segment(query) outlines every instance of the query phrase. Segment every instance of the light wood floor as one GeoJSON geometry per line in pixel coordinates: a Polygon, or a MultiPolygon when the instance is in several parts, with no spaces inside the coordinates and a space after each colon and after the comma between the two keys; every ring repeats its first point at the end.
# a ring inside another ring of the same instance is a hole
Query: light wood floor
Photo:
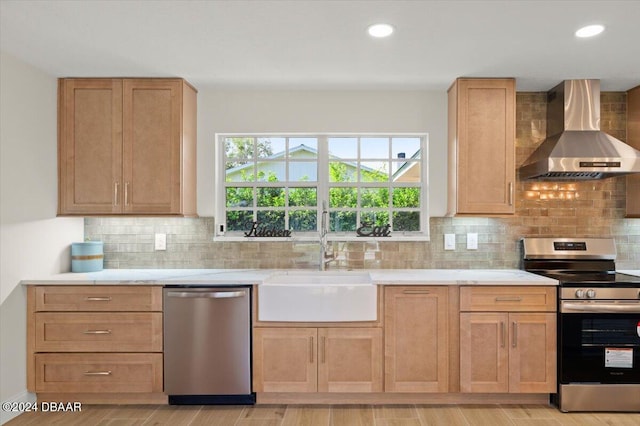
{"type": "Polygon", "coordinates": [[[8,422],[7,426],[37,425],[86,426],[98,425],[103,426],[156,425],[185,426],[189,425],[226,426],[406,426],[443,425],[447,426],[466,425],[509,426],[598,425],[640,426],[640,414],[630,413],[562,413],[553,407],[530,405],[436,405],[371,406],[367,405],[351,406],[325,406],[263,405],[251,407],[233,406],[97,406],[82,406],[82,411],[78,413],[25,413],[8,422]]]}

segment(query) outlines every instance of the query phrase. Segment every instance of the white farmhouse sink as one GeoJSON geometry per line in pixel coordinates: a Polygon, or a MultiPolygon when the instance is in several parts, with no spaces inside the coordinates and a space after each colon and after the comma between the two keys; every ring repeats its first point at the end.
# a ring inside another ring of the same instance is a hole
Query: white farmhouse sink
{"type": "Polygon", "coordinates": [[[258,321],[312,322],[373,321],[377,319],[377,286],[373,284],[369,274],[361,272],[307,271],[278,272],[265,280],[258,288],[258,321]]]}

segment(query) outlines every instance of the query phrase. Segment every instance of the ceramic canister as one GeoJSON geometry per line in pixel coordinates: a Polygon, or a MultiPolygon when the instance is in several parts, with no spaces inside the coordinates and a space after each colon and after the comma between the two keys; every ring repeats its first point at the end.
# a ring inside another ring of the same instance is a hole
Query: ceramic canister
{"type": "Polygon", "coordinates": [[[72,243],[71,250],[71,268],[72,272],[94,272],[103,270],[103,259],[104,261],[103,245],[103,241],[88,241],[86,242],[72,243]]]}

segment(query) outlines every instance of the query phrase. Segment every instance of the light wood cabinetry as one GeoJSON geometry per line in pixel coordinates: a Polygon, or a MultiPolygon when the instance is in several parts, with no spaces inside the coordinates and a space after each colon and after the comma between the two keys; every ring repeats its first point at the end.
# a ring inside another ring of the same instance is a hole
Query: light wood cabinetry
{"type": "Polygon", "coordinates": [[[254,377],[253,384],[255,392],[377,392],[382,390],[382,330],[378,328],[325,328],[268,327],[254,329],[253,361],[254,377]]]}
{"type": "MultiPolygon", "coordinates": [[[[163,345],[162,322],[162,287],[156,286],[29,286],[27,292],[27,345],[28,349],[27,382],[28,390],[40,394],[73,395],[73,398],[81,398],[82,394],[92,394],[92,403],[100,403],[96,393],[107,394],[124,393],[157,395],[144,401],[166,401],[166,396],[162,395],[163,385],[162,356],[163,345]]],[[[118,402],[118,398],[109,397],[104,401],[110,403],[118,402]]],[[[136,402],[123,397],[122,403],[136,402]]]]}
{"type": "Polygon", "coordinates": [[[552,287],[512,287],[461,287],[460,294],[460,392],[501,393],[554,393],[556,388],[556,289],[552,287]]]}
{"type": "MultiPolygon", "coordinates": [[[[627,134],[626,143],[640,151],[640,86],[637,86],[627,92],[627,134]]],[[[640,218],[640,174],[626,176],[626,217],[633,218],[640,218]]]]}
{"type": "Polygon", "coordinates": [[[449,360],[448,288],[444,286],[390,286],[385,288],[385,392],[448,392],[449,360]]]}
{"type": "Polygon", "coordinates": [[[511,78],[499,79],[484,79],[458,78],[448,90],[448,159],[449,172],[448,215],[506,215],[515,213],[515,80],[511,78]]]}
{"type": "Polygon", "coordinates": [[[58,138],[59,215],[104,215],[119,214],[196,216],[196,90],[182,79],[59,79],[58,138]]]}

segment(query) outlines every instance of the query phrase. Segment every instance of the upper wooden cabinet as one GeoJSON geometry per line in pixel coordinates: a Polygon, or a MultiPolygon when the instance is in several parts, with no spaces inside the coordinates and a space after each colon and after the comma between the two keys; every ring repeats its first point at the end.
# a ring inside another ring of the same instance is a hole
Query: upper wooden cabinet
{"type": "Polygon", "coordinates": [[[513,214],[515,210],[514,192],[515,184],[515,80],[510,78],[506,79],[482,79],[458,78],[448,90],[448,144],[449,172],[448,215],[498,215],[513,214]]]}
{"type": "MultiPolygon", "coordinates": [[[[627,136],[626,143],[640,150],[640,86],[637,86],[627,92],[627,136]]],[[[640,174],[626,176],[626,217],[635,218],[640,218],[640,174]]]]}
{"type": "Polygon", "coordinates": [[[59,215],[104,215],[119,214],[196,216],[196,90],[182,79],[59,79],[58,138],[59,215]]]}

